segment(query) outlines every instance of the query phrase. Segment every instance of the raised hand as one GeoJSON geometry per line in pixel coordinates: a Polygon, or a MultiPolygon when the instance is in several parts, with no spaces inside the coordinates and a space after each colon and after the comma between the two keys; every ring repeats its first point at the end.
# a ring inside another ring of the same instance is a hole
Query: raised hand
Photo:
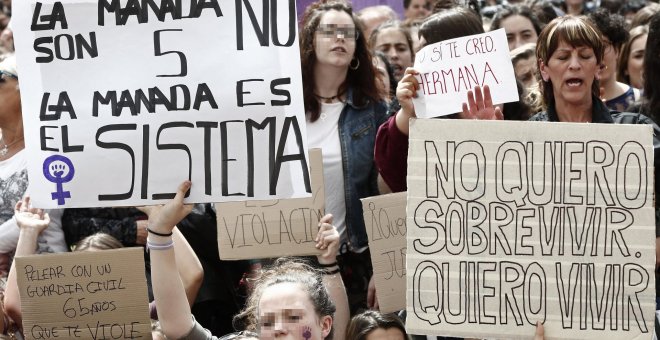
{"type": "Polygon", "coordinates": [[[50,216],[41,209],[31,207],[30,198],[31,197],[27,196],[20,201],[16,203],[14,211],[14,219],[16,220],[17,224],[20,229],[28,229],[36,231],[40,233],[47,228],[50,223],[50,216]]]}
{"type": "Polygon", "coordinates": [[[164,205],[138,207],[137,208],[149,216],[149,228],[154,231],[162,233],[171,233],[177,223],[178,223],[192,211],[192,205],[183,203],[185,195],[192,185],[190,181],[184,181],[179,186],[175,197],[164,205]]]}
{"type": "Polygon", "coordinates": [[[501,109],[493,105],[492,98],[488,85],[483,86],[483,94],[480,86],[475,86],[474,91],[468,91],[467,98],[467,103],[464,102],[462,106],[462,111],[459,115],[461,119],[497,120],[503,120],[504,118],[501,109]]]}
{"type": "Polygon", "coordinates": [[[335,263],[337,254],[339,249],[339,234],[336,228],[332,223],[332,214],[326,214],[319,222],[319,230],[315,239],[316,243],[316,248],[323,251],[321,255],[317,255],[319,263],[326,264],[335,263]]]}

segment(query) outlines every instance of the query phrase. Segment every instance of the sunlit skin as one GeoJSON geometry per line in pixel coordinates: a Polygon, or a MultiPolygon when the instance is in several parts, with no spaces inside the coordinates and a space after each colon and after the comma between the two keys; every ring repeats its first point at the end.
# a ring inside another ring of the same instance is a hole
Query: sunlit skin
{"type": "Polygon", "coordinates": [[[538,81],[536,77],[537,71],[537,65],[535,60],[533,56],[526,59],[522,59],[518,60],[514,66],[514,71],[516,78],[522,83],[525,88],[530,88],[537,84],[538,81]]]}
{"type": "Polygon", "coordinates": [[[398,28],[387,28],[379,32],[378,36],[375,42],[375,49],[384,53],[388,58],[388,60],[393,68],[395,78],[398,82],[402,78],[406,68],[413,66],[413,54],[409,46],[405,36],[398,28]]]}
{"type": "Polygon", "coordinates": [[[644,84],[643,83],[643,70],[645,49],[647,41],[648,35],[645,34],[634,40],[631,45],[626,71],[629,77],[630,81],[630,85],[635,88],[642,89],[644,84]]]}
{"type": "Polygon", "coordinates": [[[574,47],[561,40],[558,47],[551,56],[547,63],[540,63],[540,70],[544,81],[551,81],[555,100],[555,107],[561,121],[568,121],[591,122],[592,103],[591,88],[594,81],[598,77],[599,67],[593,48],[584,46],[574,47]]]}
{"type": "Polygon", "coordinates": [[[387,71],[385,63],[378,57],[374,57],[373,60],[374,66],[376,70],[380,77],[377,84],[382,93],[386,94],[388,96],[385,100],[389,101],[390,85],[390,80],[389,75],[387,71]]]}
{"type": "Polygon", "coordinates": [[[406,19],[423,19],[427,17],[430,13],[430,2],[427,0],[411,0],[409,7],[405,11],[404,15],[406,19]]]}
{"type": "Polygon", "coordinates": [[[509,47],[509,50],[512,50],[527,43],[536,43],[538,36],[531,21],[526,17],[519,15],[512,15],[501,21],[501,27],[505,29],[506,34],[509,47]]]}
{"type": "Polygon", "coordinates": [[[319,317],[316,313],[310,297],[299,284],[291,283],[279,283],[265,289],[259,303],[259,317],[260,339],[264,340],[277,339],[304,340],[323,340],[330,332],[332,325],[332,318],[328,316],[319,317]]]}
{"type": "Polygon", "coordinates": [[[399,329],[395,328],[384,329],[382,328],[378,328],[369,333],[366,337],[366,340],[406,340],[405,336],[399,329]]]}
{"type": "MultiPolygon", "coordinates": [[[[354,38],[350,38],[341,34],[334,34],[331,36],[326,36],[317,30],[314,43],[317,65],[332,66],[345,71],[350,64],[356,49],[356,42],[354,38]]],[[[319,27],[333,27],[351,29],[355,30],[355,26],[351,17],[346,13],[342,11],[331,10],[324,13],[320,21],[319,27]]]]}

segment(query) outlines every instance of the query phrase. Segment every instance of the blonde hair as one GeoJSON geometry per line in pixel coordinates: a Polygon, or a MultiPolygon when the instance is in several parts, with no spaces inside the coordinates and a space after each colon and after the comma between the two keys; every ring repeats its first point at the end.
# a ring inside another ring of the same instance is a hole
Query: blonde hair
{"type": "Polygon", "coordinates": [[[87,251],[91,249],[100,250],[107,250],[114,249],[123,248],[123,244],[118,240],[112,236],[108,234],[104,233],[96,233],[85,238],[79,241],[74,247],[73,251],[87,251]]]}

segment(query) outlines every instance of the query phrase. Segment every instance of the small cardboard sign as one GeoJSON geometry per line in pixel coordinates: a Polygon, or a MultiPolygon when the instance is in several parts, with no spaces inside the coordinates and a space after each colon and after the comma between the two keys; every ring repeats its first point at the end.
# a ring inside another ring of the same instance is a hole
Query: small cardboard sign
{"type": "Polygon", "coordinates": [[[362,199],[365,225],[369,238],[369,244],[378,301],[380,313],[389,313],[405,309],[406,271],[405,265],[406,261],[406,236],[407,232],[406,221],[406,191],[392,194],[370,197],[362,199]]]}
{"type": "Polygon", "coordinates": [[[316,249],[314,239],[317,234],[319,221],[325,214],[325,202],[322,153],[320,149],[309,149],[312,192],[313,197],[277,200],[216,203],[219,252],[222,260],[230,260],[268,258],[272,257],[312,255],[321,253],[316,249]]]}
{"type": "Polygon", "coordinates": [[[151,339],[151,328],[143,252],[142,248],[128,248],[98,252],[82,252],[16,257],[17,278],[21,299],[25,339],[46,339],[151,339]]]}
{"type": "Polygon", "coordinates": [[[407,305],[407,328],[411,333],[476,338],[532,338],[537,320],[545,323],[545,339],[650,339],[653,335],[655,311],[655,230],[653,128],[649,125],[453,120],[413,120],[411,124],[408,164],[407,305]]]}
{"type": "Polygon", "coordinates": [[[417,118],[424,118],[436,117],[461,112],[463,103],[467,101],[467,92],[478,86],[488,85],[492,96],[493,103],[497,104],[519,100],[514,70],[511,62],[506,35],[504,29],[499,29],[491,32],[443,41],[426,46],[416,54],[414,68],[419,72],[417,79],[419,84],[418,97],[413,99],[417,118]]]}

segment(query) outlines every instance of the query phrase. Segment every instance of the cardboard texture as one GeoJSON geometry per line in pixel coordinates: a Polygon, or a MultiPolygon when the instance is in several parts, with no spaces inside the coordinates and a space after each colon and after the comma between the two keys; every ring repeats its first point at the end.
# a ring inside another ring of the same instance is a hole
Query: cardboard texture
{"type": "Polygon", "coordinates": [[[442,120],[412,120],[408,163],[407,328],[412,334],[428,334],[478,338],[533,338],[535,321],[545,321],[545,339],[649,339],[653,336],[655,301],[655,232],[652,128],[648,125],[581,124],[537,122],[442,120]]]}
{"type": "Polygon", "coordinates": [[[26,0],[16,3],[12,10],[13,26],[20,76],[26,152],[32,203],[41,208],[129,206],[160,204],[173,196],[178,184],[187,178],[194,183],[185,202],[194,203],[311,197],[311,185],[308,172],[307,140],[295,0],[254,1],[103,1],[91,0],[57,1],[26,0]]]}
{"type": "Polygon", "coordinates": [[[292,256],[313,255],[321,253],[316,249],[314,239],[317,234],[319,221],[325,214],[325,193],[323,174],[323,165],[321,149],[310,149],[309,153],[311,166],[310,173],[313,191],[311,198],[304,198],[261,201],[229,202],[216,204],[219,252],[222,260],[230,260],[268,258],[284,256],[292,256]]]}
{"type": "Polygon", "coordinates": [[[377,298],[380,312],[387,313],[405,309],[406,269],[405,265],[406,247],[406,191],[392,194],[378,196],[361,199],[363,208],[365,224],[369,239],[369,245],[375,281],[377,298]]]}
{"type": "Polygon", "coordinates": [[[417,118],[427,118],[447,115],[462,111],[462,104],[467,101],[467,94],[469,90],[474,90],[475,86],[481,86],[488,85],[491,91],[493,103],[497,104],[515,101],[519,100],[514,70],[510,58],[508,44],[504,28],[490,32],[448,40],[424,46],[415,56],[415,70],[419,73],[416,77],[419,83],[418,95],[413,100],[417,118]]]}
{"type": "Polygon", "coordinates": [[[143,250],[138,247],[98,252],[85,252],[16,257],[16,269],[22,307],[24,332],[25,339],[137,339],[151,339],[151,331],[143,250]]]}

